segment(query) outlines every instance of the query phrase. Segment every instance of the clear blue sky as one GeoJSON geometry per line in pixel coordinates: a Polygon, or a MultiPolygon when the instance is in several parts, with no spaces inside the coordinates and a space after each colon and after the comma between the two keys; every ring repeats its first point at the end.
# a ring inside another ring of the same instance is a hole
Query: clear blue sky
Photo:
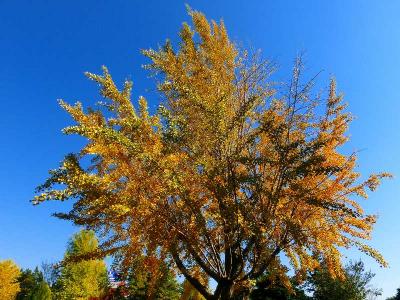
{"type": "MultiPolygon", "coordinates": [[[[0,184],[0,259],[13,258],[21,267],[33,267],[45,260],[52,261],[61,259],[68,239],[77,229],[68,223],[51,217],[51,212],[67,210],[71,203],[46,203],[34,208],[29,202],[34,193],[34,188],[46,178],[48,169],[55,168],[66,153],[76,151],[82,143],[78,138],[62,136],[60,129],[72,122],[58,106],[56,99],[62,98],[70,102],[80,100],[87,104],[92,104],[99,99],[96,86],[83,77],[83,71],[99,72],[102,64],[107,65],[119,83],[126,77],[134,79],[134,95],[149,95],[150,107],[156,107],[158,100],[151,92],[155,85],[140,66],[147,61],[140,54],[139,49],[159,46],[167,37],[177,42],[177,32],[182,22],[188,19],[183,1],[93,1],[32,1],[0,0],[0,101],[1,105],[0,184]]],[[[359,164],[362,174],[384,170],[400,175],[399,151],[400,107],[400,1],[319,1],[192,1],[188,2],[193,8],[203,11],[209,18],[224,19],[230,35],[234,40],[262,50],[265,57],[274,59],[280,66],[279,76],[286,78],[293,59],[299,51],[306,50],[306,61],[310,75],[324,68],[319,84],[325,86],[327,77],[334,75],[349,104],[349,110],[357,116],[351,127],[351,149],[361,149],[359,164]]],[[[400,220],[399,177],[383,184],[365,203],[366,211],[378,213],[380,217],[371,244],[383,252],[391,267],[383,270],[375,262],[351,251],[350,257],[361,257],[376,274],[375,285],[384,289],[384,296],[392,295],[400,283],[400,220]]]]}

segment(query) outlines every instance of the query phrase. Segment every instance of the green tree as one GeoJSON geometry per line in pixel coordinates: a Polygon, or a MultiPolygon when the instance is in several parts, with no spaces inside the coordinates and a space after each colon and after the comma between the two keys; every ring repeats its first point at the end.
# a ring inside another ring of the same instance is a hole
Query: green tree
{"type": "Polygon", "coordinates": [[[20,284],[20,291],[17,296],[16,300],[31,300],[32,298],[33,293],[44,280],[43,273],[39,271],[40,270],[36,267],[33,271],[29,269],[22,270],[22,271],[18,279],[18,280],[20,284]]]}
{"type": "Polygon", "coordinates": [[[95,259],[93,258],[83,259],[84,257],[96,252],[98,248],[98,241],[93,231],[82,230],[73,236],[68,245],[63,264],[61,267],[60,276],[55,286],[55,299],[78,300],[86,300],[90,297],[100,297],[103,293],[107,285],[107,273],[106,266],[103,260],[95,259]]]}
{"type": "Polygon", "coordinates": [[[33,271],[29,269],[25,269],[27,270],[22,270],[22,271],[18,279],[20,286],[20,291],[17,296],[17,300],[26,300],[30,299],[30,297],[36,285],[36,279],[33,271]]]}
{"type": "Polygon", "coordinates": [[[181,288],[174,275],[171,271],[168,270],[165,275],[161,279],[157,287],[156,292],[156,299],[163,300],[177,300],[180,298],[181,292],[181,288]]]}
{"type": "Polygon", "coordinates": [[[37,286],[35,290],[33,291],[32,295],[31,300],[51,300],[52,298],[51,291],[49,286],[43,279],[37,286]]]}
{"type": "Polygon", "coordinates": [[[344,278],[333,278],[326,267],[319,268],[310,275],[309,280],[309,289],[313,294],[313,299],[318,300],[363,300],[381,295],[381,291],[371,286],[371,281],[375,274],[370,271],[366,271],[362,261],[355,262],[350,262],[345,268],[344,278]]]}
{"type": "Polygon", "coordinates": [[[0,300],[15,300],[16,296],[20,289],[20,285],[18,281],[18,278],[20,274],[20,270],[18,266],[11,260],[0,261],[0,300]]]}
{"type": "Polygon", "coordinates": [[[126,277],[127,285],[126,291],[127,291],[129,300],[155,299],[160,300],[176,300],[180,298],[181,290],[179,283],[177,281],[175,276],[168,266],[168,265],[162,262],[155,271],[157,275],[142,267],[142,262],[139,260],[129,269],[126,277]]]}

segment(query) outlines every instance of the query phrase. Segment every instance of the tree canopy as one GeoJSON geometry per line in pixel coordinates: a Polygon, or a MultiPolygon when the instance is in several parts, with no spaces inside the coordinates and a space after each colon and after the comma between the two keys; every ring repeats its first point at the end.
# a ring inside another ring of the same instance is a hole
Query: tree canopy
{"type": "Polygon", "coordinates": [[[118,89],[106,67],[101,75],[85,74],[99,85],[101,94],[105,99],[98,108],[85,110],[80,102],[72,105],[60,100],[60,104],[77,123],[64,129],[64,134],[79,134],[89,142],[78,153],[67,155],[59,168],[51,171],[49,179],[39,187],[34,202],[74,199],[72,211],[56,215],[101,233],[104,238],[97,255],[120,253],[126,266],[136,257],[145,254],[145,266],[154,271],[162,261],[170,261],[206,299],[228,299],[249,293],[258,277],[268,270],[290,285],[284,264],[279,255],[286,255],[299,278],[320,265],[314,254],[323,258],[332,277],[343,277],[340,249],[354,246],[374,258],[382,265],[387,265],[379,253],[363,242],[369,238],[376,216],[366,214],[356,200],[367,197],[367,190],[375,190],[385,173],[369,176],[363,181],[356,170],[357,154],[340,151],[348,140],[346,131],[352,119],[336,90],[335,80],[331,80],[327,94],[313,97],[313,81],[303,81],[301,60],[296,61],[291,79],[287,85],[276,86],[270,78],[273,68],[272,64],[237,48],[229,39],[223,22],[208,22],[204,15],[195,11],[189,11],[194,27],[184,24],[180,34],[180,45],[174,48],[169,40],[162,48],[142,52],[151,60],[147,68],[159,79],[158,89],[163,98],[157,113],[151,114],[142,96],[135,106],[131,100],[132,82],[126,81],[122,89],[118,89]],[[196,267],[218,283],[211,293],[196,273],[196,267]]]}

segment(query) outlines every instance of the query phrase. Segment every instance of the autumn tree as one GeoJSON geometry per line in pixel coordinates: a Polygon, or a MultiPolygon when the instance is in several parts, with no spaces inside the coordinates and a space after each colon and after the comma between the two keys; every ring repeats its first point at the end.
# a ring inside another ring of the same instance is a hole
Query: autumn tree
{"type": "Polygon", "coordinates": [[[4,260],[0,262],[0,299],[5,300],[12,300],[16,299],[17,294],[20,290],[20,286],[18,280],[20,274],[20,270],[18,266],[14,262],[10,260],[4,260]]]}
{"type": "Polygon", "coordinates": [[[68,245],[64,260],[61,266],[60,275],[54,287],[55,298],[68,300],[72,299],[77,300],[85,300],[91,297],[99,297],[102,295],[107,284],[107,272],[105,264],[103,260],[93,259],[87,259],[86,254],[94,252],[98,249],[98,241],[93,231],[82,230],[73,236],[68,245]]]}
{"type": "Polygon", "coordinates": [[[277,86],[270,77],[273,67],[269,62],[239,50],[229,39],[223,22],[208,22],[202,13],[190,11],[194,27],[184,24],[180,34],[180,45],[175,48],[169,40],[160,49],[143,51],[150,61],[147,67],[158,79],[158,89],[163,98],[157,113],[151,114],[144,98],[140,96],[137,108],[130,98],[132,83],[127,80],[120,91],[105,66],[102,75],[86,74],[99,85],[101,94],[106,99],[95,109],[84,110],[81,102],[72,105],[60,100],[60,104],[77,123],[64,129],[65,134],[78,134],[89,142],[76,154],[67,155],[59,168],[51,171],[49,179],[39,188],[34,202],[73,199],[73,210],[56,216],[102,233],[104,238],[100,249],[103,254],[121,253],[125,260],[123,264],[129,265],[132,257],[147,256],[147,267],[154,269],[156,260],[171,262],[206,299],[231,299],[239,295],[248,295],[258,277],[270,268],[288,284],[281,255],[286,255],[299,278],[319,265],[313,254],[324,259],[332,276],[343,277],[340,249],[354,246],[386,265],[379,253],[363,242],[369,238],[376,216],[365,214],[356,198],[367,198],[366,190],[375,190],[384,174],[372,175],[363,181],[356,169],[356,153],[344,153],[342,146],[348,141],[346,131],[352,118],[347,111],[332,79],[326,96],[314,97],[313,80],[304,82],[302,78],[303,69],[300,59],[295,64],[292,78],[287,85],[277,86]],[[216,289],[210,292],[193,271],[196,266],[216,282],[216,289]]]}

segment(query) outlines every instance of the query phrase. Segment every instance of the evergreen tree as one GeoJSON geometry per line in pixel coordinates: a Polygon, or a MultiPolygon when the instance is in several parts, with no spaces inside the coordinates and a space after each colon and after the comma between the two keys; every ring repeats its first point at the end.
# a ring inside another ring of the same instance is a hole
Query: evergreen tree
{"type": "Polygon", "coordinates": [[[162,274],[159,278],[152,278],[152,274],[146,271],[136,271],[130,274],[128,285],[129,295],[130,295],[128,299],[133,300],[142,300],[150,298],[160,300],[175,300],[179,299],[180,295],[180,288],[178,283],[175,277],[171,272],[166,266],[160,266],[162,274]]]}
{"type": "Polygon", "coordinates": [[[18,279],[20,286],[20,291],[15,299],[20,300],[28,300],[30,297],[36,285],[36,279],[32,270],[28,269],[24,270],[23,269],[18,279]]]}
{"type": "Polygon", "coordinates": [[[175,277],[173,273],[169,270],[169,269],[165,271],[165,275],[160,279],[156,288],[156,299],[161,300],[175,300],[179,299],[181,294],[181,290],[180,286],[175,277]]]}
{"type": "Polygon", "coordinates": [[[44,280],[43,273],[36,267],[33,271],[29,269],[22,270],[22,271],[18,279],[20,286],[20,291],[17,296],[16,300],[31,300],[32,298],[33,293],[44,280]]]}
{"type": "Polygon", "coordinates": [[[318,300],[363,300],[381,295],[381,291],[371,286],[370,282],[375,275],[371,271],[366,271],[363,262],[359,261],[357,262],[350,262],[345,268],[345,273],[343,278],[333,278],[326,267],[324,267],[325,263],[322,263],[322,267],[313,272],[308,280],[309,282],[310,291],[313,292],[313,299],[318,300]]]}
{"type": "Polygon", "coordinates": [[[143,270],[140,270],[136,268],[134,270],[130,270],[129,273],[127,283],[128,281],[128,288],[129,298],[127,299],[133,300],[137,300],[146,299],[146,296],[148,288],[149,274],[143,270]]]}
{"type": "Polygon", "coordinates": [[[127,284],[125,288],[123,289],[129,300],[142,300],[146,299],[165,300],[179,300],[181,293],[181,288],[175,277],[175,276],[166,263],[161,262],[155,271],[158,275],[157,276],[143,265],[143,261],[139,258],[131,266],[122,280],[126,280],[127,284]]]}

